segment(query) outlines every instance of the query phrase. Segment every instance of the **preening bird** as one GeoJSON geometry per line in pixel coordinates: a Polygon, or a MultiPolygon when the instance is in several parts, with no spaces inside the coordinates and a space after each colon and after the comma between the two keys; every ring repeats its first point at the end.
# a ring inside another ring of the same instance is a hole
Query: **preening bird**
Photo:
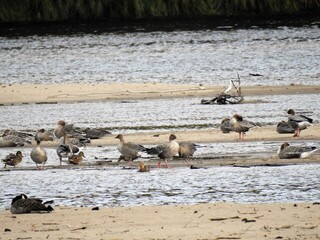
{"type": "Polygon", "coordinates": [[[11,205],[10,210],[12,214],[20,214],[33,213],[50,212],[54,210],[50,205],[47,204],[53,204],[53,201],[50,201],[44,202],[40,199],[34,198],[28,198],[24,193],[13,198],[11,205]]]}
{"type": "Polygon", "coordinates": [[[238,114],[235,114],[231,120],[230,122],[231,124],[231,130],[235,132],[239,133],[239,138],[240,140],[244,140],[244,136],[245,132],[246,132],[250,131],[248,130],[254,127],[259,126],[259,125],[255,123],[250,121],[244,120],[242,116],[238,114]]]}

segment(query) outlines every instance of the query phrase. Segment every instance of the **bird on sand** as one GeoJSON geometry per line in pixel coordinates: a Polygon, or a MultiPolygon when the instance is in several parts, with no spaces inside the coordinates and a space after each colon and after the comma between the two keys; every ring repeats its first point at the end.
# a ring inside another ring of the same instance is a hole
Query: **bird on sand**
{"type": "Polygon", "coordinates": [[[9,154],[3,159],[2,160],[5,165],[4,167],[5,169],[7,165],[10,166],[14,166],[14,167],[20,163],[22,161],[23,157],[22,153],[21,151],[17,151],[16,154],[11,153],[9,154]]]}
{"type": "Polygon", "coordinates": [[[277,154],[280,159],[302,158],[308,158],[318,150],[316,147],[302,146],[290,146],[290,144],[286,142],[284,142],[279,148],[277,154]]]}
{"type": "Polygon", "coordinates": [[[33,136],[34,135],[26,133],[22,132],[19,132],[12,130],[7,129],[1,134],[0,139],[0,147],[12,147],[23,146],[26,144],[31,144],[31,140],[33,136]]]}
{"type": "Polygon", "coordinates": [[[180,158],[186,158],[184,159],[192,157],[194,153],[197,149],[197,145],[191,142],[179,142],[179,149],[178,154],[180,158]]]}
{"type": "Polygon", "coordinates": [[[223,133],[228,133],[232,131],[231,128],[231,123],[229,118],[223,118],[220,125],[220,129],[222,132],[223,133]]]}
{"type": "Polygon", "coordinates": [[[303,115],[296,114],[294,110],[292,109],[290,109],[287,111],[288,115],[288,122],[295,130],[295,134],[292,136],[297,137],[301,136],[300,135],[300,132],[310,126],[312,126],[313,119],[303,115]]]}
{"type": "Polygon", "coordinates": [[[142,161],[141,163],[140,161],[139,166],[138,172],[149,172],[150,170],[150,166],[149,165],[145,165],[142,161]]]}
{"type": "Polygon", "coordinates": [[[39,129],[36,133],[35,137],[35,141],[53,141],[53,133],[50,131],[43,129],[39,129]]]}
{"type": "Polygon", "coordinates": [[[72,156],[68,157],[68,163],[75,165],[78,165],[82,163],[83,159],[84,157],[85,159],[85,156],[83,152],[81,150],[78,154],[78,155],[73,154],[72,156]]]}
{"type": "Polygon", "coordinates": [[[50,212],[54,210],[50,205],[47,204],[53,204],[53,201],[50,201],[44,202],[40,199],[36,198],[28,198],[25,194],[21,194],[15,197],[14,197],[11,203],[11,205],[10,210],[12,214],[20,214],[35,213],[50,212]]]}
{"type": "Polygon", "coordinates": [[[161,167],[161,160],[163,159],[165,162],[167,168],[168,168],[168,164],[167,160],[170,159],[171,159],[176,155],[178,154],[180,147],[179,143],[176,142],[176,138],[178,138],[173,134],[172,133],[169,137],[169,143],[165,144],[159,145],[155,147],[147,149],[147,153],[151,155],[157,155],[160,159],[157,165],[159,166],[157,167],[161,167]]]}
{"type": "Polygon", "coordinates": [[[259,125],[255,123],[250,121],[244,120],[242,116],[238,114],[234,114],[232,119],[231,120],[231,130],[235,132],[239,133],[239,138],[240,140],[244,140],[244,136],[245,132],[246,132],[250,131],[248,130],[254,127],[259,126],[259,125]]]}
{"type": "Polygon", "coordinates": [[[57,139],[59,139],[65,135],[65,134],[69,134],[73,132],[74,128],[74,124],[65,124],[67,123],[63,120],[59,120],[61,121],[58,121],[57,126],[54,130],[54,134],[57,139]]]}
{"type": "Polygon", "coordinates": [[[140,153],[146,150],[147,149],[143,146],[142,145],[131,142],[125,142],[124,137],[121,133],[114,138],[121,140],[120,141],[117,147],[118,151],[122,154],[119,159],[118,161],[122,160],[129,161],[129,164],[131,164],[133,160],[134,160],[140,157],[141,155],[140,153]]]}
{"type": "Polygon", "coordinates": [[[41,141],[37,141],[37,146],[31,151],[30,156],[32,160],[36,163],[36,168],[39,169],[43,169],[44,165],[48,159],[46,151],[42,148],[40,146],[41,141]],[[40,167],[39,165],[40,163],[40,167]]]}
{"type": "Polygon", "coordinates": [[[296,132],[295,131],[295,130],[292,125],[288,122],[284,121],[282,121],[278,123],[276,129],[277,132],[281,134],[292,133],[296,132]]]}

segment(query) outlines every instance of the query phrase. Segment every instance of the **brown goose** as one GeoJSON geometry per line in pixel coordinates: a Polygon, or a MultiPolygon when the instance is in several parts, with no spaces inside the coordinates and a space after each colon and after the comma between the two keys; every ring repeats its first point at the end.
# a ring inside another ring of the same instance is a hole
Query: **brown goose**
{"type": "Polygon", "coordinates": [[[297,115],[293,109],[290,109],[287,111],[288,115],[288,123],[289,123],[291,127],[295,129],[295,135],[294,133],[293,137],[299,137],[302,130],[306,129],[310,126],[312,126],[313,119],[310,118],[303,115],[297,115]]]}
{"type": "Polygon", "coordinates": [[[48,158],[47,159],[47,154],[45,150],[40,147],[40,141],[37,141],[37,145],[36,148],[31,151],[30,156],[32,160],[36,163],[36,168],[39,169],[43,169],[44,165],[46,162],[48,158]],[[38,166],[39,164],[40,166],[40,167],[38,166]]]}
{"type": "Polygon", "coordinates": [[[120,141],[117,147],[118,151],[122,154],[122,158],[121,155],[118,161],[122,160],[129,161],[129,163],[134,160],[141,156],[140,153],[140,152],[145,151],[145,147],[144,147],[141,145],[134,143],[130,142],[126,143],[122,134],[120,134],[115,137],[116,138],[120,140],[120,141]]]}
{"type": "Polygon", "coordinates": [[[192,157],[194,153],[197,149],[197,145],[193,143],[189,142],[180,142],[179,145],[179,149],[178,153],[180,158],[188,158],[192,157]]]}
{"type": "Polygon", "coordinates": [[[230,120],[229,118],[224,118],[221,122],[220,127],[220,131],[221,129],[222,133],[228,133],[232,131],[231,129],[231,125],[230,120]]]}
{"type": "Polygon", "coordinates": [[[33,213],[50,212],[54,210],[50,205],[53,201],[50,201],[44,202],[40,199],[34,198],[29,198],[24,194],[22,194],[17,196],[12,200],[10,210],[12,214],[22,214],[33,213]]]}
{"type": "Polygon", "coordinates": [[[147,149],[147,153],[153,155],[157,155],[160,159],[157,165],[159,166],[157,167],[161,167],[161,160],[164,159],[166,164],[166,167],[168,167],[168,164],[167,159],[171,159],[176,155],[178,154],[180,147],[180,146],[176,141],[176,136],[173,134],[172,133],[169,137],[169,143],[165,144],[159,145],[155,147],[147,149]]]}
{"type": "Polygon", "coordinates": [[[39,129],[41,130],[38,130],[35,136],[35,141],[53,141],[53,133],[50,131],[43,129],[39,129]]]}
{"type": "Polygon", "coordinates": [[[231,130],[235,132],[239,133],[239,138],[240,140],[244,140],[244,136],[245,132],[250,131],[248,130],[254,127],[258,125],[250,121],[244,120],[242,116],[238,114],[235,114],[231,120],[231,130]]]}
{"type": "Polygon", "coordinates": [[[73,124],[65,124],[67,123],[63,120],[59,120],[61,121],[58,121],[57,126],[54,131],[54,134],[57,139],[60,139],[62,137],[66,134],[73,132],[73,124]]]}
{"type": "Polygon", "coordinates": [[[285,142],[280,147],[277,153],[278,157],[281,159],[301,158],[307,158],[309,157],[318,150],[316,147],[297,146],[290,146],[289,143],[285,142]]]}
{"type": "Polygon", "coordinates": [[[23,157],[22,153],[21,151],[17,151],[16,154],[11,153],[9,154],[3,159],[2,160],[5,164],[4,168],[6,168],[7,165],[11,166],[15,166],[14,167],[20,163],[22,161],[23,157]]]}

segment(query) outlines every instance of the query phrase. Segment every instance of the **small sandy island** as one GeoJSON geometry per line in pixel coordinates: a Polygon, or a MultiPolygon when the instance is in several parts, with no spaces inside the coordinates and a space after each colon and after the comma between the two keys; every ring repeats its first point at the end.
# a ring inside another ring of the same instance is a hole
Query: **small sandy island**
{"type": "Polygon", "coordinates": [[[83,207],[56,207],[54,212],[47,214],[37,214],[13,215],[7,210],[0,211],[1,227],[0,239],[129,239],[165,239],[216,240],[239,239],[247,240],[268,239],[294,239],[298,240],[305,239],[320,239],[320,206],[318,201],[310,203],[289,203],[255,204],[214,203],[183,206],[145,206],[112,208],[100,207],[98,211],[83,207]]]}
{"type": "MultiPolygon", "coordinates": [[[[22,84],[0,85],[0,104],[4,105],[34,103],[51,103],[66,102],[89,101],[102,101],[118,99],[140,99],[163,98],[196,97],[205,97],[212,98],[224,90],[223,86],[177,84],[148,83],[121,83],[117,84],[22,84]]],[[[291,85],[287,86],[242,86],[242,93],[244,96],[267,95],[294,94],[303,94],[320,93],[320,86],[302,85],[291,85]]]]}

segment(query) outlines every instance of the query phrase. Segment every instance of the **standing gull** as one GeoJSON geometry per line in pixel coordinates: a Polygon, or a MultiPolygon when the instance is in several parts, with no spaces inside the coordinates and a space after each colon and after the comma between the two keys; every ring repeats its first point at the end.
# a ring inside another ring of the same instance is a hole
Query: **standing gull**
{"type": "Polygon", "coordinates": [[[153,155],[157,155],[160,159],[157,165],[159,166],[157,167],[161,167],[161,160],[164,159],[166,164],[167,169],[168,168],[168,164],[167,159],[171,159],[176,155],[178,154],[180,147],[180,146],[176,141],[176,136],[173,134],[172,133],[169,137],[169,143],[165,144],[159,145],[155,147],[147,149],[147,153],[153,155]]]}
{"type": "Polygon", "coordinates": [[[307,158],[309,157],[318,150],[316,147],[298,146],[290,146],[289,143],[285,142],[280,147],[277,153],[278,157],[281,159],[301,158],[307,158]]]}

